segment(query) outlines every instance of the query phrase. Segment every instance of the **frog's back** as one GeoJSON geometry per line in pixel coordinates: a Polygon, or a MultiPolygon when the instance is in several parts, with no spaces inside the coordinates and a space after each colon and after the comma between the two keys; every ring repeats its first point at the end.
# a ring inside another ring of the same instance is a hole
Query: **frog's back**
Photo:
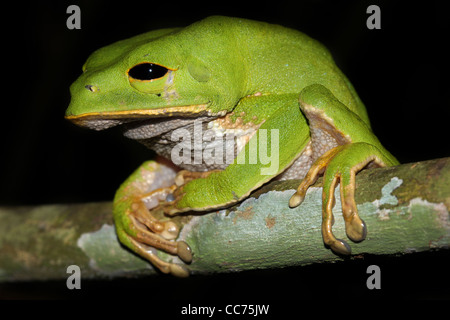
{"type": "Polygon", "coordinates": [[[298,93],[305,87],[314,83],[319,83],[326,87],[344,104],[369,124],[367,114],[364,106],[350,82],[336,65],[330,53],[324,45],[299,31],[277,25],[244,19],[218,16],[213,16],[200,21],[203,30],[213,34],[219,30],[228,30],[233,36],[234,45],[239,48],[240,60],[246,69],[246,91],[250,94],[257,92],[282,94],[287,93],[298,93]]]}

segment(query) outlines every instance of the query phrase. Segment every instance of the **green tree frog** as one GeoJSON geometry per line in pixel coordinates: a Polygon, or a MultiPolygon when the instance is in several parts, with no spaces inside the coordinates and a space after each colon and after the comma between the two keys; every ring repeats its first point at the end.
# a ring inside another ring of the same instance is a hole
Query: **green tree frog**
{"type": "Polygon", "coordinates": [[[332,233],[334,191],[339,183],[346,234],[353,242],[362,241],[368,231],[358,213],[354,198],[356,173],[366,167],[396,166],[397,161],[381,144],[372,131],[365,108],[350,82],[335,64],[328,50],[321,44],[301,32],[277,25],[231,17],[212,16],[186,27],[152,31],[112,44],[93,53],[83,67],[83,73],[71,86],[71,101],[66,113],[66,118],[81,126],[99,130],[121,125],[126,136],[143,143],[163,158],[170,160],[183,170],[176,171],[162,160],[145,162],[119,187],[114,200],[114,216],[118,237],[123,244],[148,260],[162,272],[182,276],[190,274],[187,265],[194,258],[189,245],[182,241],[176,241],[185,212],[205,212],[229,206],[246,198],[254,190],[273,179],[303,179],[288,205],[293,208],[301,204],[307,191],[319,175],[323,175],[322,235],[324,243],[337,254],[351,255],[351,248],[344,240],[338,239],[332,233]],[[181,258],[186,264],[166,261],[158,256],[158,249],[181,258]]]}

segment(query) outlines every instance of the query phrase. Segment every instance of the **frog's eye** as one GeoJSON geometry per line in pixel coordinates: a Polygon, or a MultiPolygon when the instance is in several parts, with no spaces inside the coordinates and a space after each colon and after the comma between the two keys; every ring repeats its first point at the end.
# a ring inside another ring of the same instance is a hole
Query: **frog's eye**
{"type": "Polygon", "coordinates": [[[156,64],[150,63],[141,63],[129,69],[128,74],[130,80],[145,81],[152,81],[161,78],[165,76],[169,70],[162,66],[156,64]]]}
{"type": "Polygon", "coordinates": [[[171,85],[173,82],[174,76],[173,72],[176,70],[169,68],[153,63],[145,62],[136,65],[132,67],[128,70],[128,77],[130,85],[137,90],[141,92],[153,94],[159,94],[164,91],[164,87],[171,85]]]}

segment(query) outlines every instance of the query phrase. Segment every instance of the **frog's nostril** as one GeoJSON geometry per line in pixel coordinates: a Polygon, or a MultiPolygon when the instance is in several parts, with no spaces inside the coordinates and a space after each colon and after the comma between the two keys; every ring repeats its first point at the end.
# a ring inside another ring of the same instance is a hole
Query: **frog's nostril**
{"type": "Polygon", "coordinates": [[[98,92],[99,90],[100,89],[96,86],[92,85],[86,85],[85,88],[92,92],[98,92]]]}

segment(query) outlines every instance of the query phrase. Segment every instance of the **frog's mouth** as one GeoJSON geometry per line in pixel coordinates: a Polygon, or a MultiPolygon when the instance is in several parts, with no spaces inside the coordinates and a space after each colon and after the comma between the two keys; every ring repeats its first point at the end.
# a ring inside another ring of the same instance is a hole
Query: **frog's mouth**
{"type": "Polygon", "coordinates": [[[133,122],[139,122],[161,118],[171,118],[175,117],[186,118],[195,118],[205,116],[218,116],[224,113],[221,112],[214,114],[208,110],[209,104],[201,104],[199,105],[193,105],[154,109],[128,110],[121,111],[95,112],[85,113],[78,115],[66,115],[65,118],[79,126],[85,127],[99,131],[114,127],[120,125],[133,122]]]}

